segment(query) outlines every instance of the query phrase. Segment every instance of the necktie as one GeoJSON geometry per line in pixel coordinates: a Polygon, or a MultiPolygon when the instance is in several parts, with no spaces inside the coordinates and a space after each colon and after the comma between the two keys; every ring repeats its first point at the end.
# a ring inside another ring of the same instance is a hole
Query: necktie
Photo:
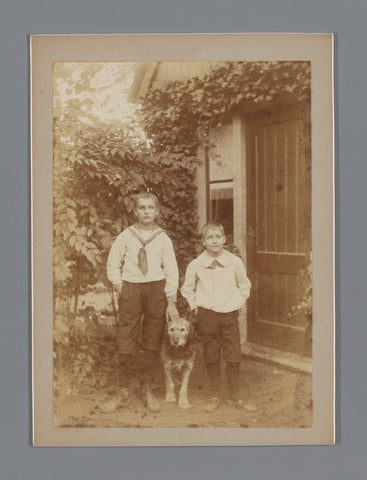
{"type": "Polygon", "coordinates": [[[212,263],[208,266],[208,268],[213,269],[218,268],[216,267],[220,268],[223,268],[223,265],[215,259],[214,259],[212,263]]]}
{"type": "Polygon", "coordinates": [[[138,253],[138,266],[144,275],[146,275],[148,271],[148,267],[147,256],[145,248],[145,245],[143,245],[140,249],[138,253]]]}
{"type": "Polygon", "coordinates": [[[139,240],[142,245],[143,246],[139,249],[137,257],[138,261],[138,266],[144,275],[146,275],[148,271],[148,265],[146,249],[145,247],[153,240],[164,231],[161,229],[159,229],[152,234],[153,235],[146,240],[145,240],[132,228],[130,227],[129,229],[132,234],[139,240]]]}

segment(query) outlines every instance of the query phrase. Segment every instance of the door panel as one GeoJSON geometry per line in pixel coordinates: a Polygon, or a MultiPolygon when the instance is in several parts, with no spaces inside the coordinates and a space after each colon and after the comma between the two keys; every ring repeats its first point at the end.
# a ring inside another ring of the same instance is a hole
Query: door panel
{"type": "Polygon", "coordinates": [[[310,317],[306,315],[298,314],[295,307],[300,304],[310,288],[311,235],[310,220],[311,216],[310,151],[309,146],[310,138],[307,118],[302,112],[296,115],[293,111],[276,117],[260,115],[251,119],[247,140],[247,232],[254,232],[255,239],[248,239],[247,264],[253,287],[248,307],[249,311],[248,339],[251,342],[295,353],[311,355],[309,332],[310,317]]]}

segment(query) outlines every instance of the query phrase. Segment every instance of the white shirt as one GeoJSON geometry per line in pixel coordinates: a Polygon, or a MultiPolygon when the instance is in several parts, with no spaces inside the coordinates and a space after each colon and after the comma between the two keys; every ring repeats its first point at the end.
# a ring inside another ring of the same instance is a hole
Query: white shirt
{"type": "Polygon", "coordinates": [[[201,307],[223,313],[234,311],[239,309],[244,306],[245,301],[249,296],[251,284],[247,276],[246,270],[241,259],[235,255],[223,249],[223,253],[217,257],[212,257],[205,251],[188,265],[185,277],[185,281],[182,287],[181,292],[188,302],[191,310],[197,307],[201,307]],[[221,265],[214,268],[209,268],[215,259],[221,265]]]}
{"type": "MultiPolygon", "coordinates": [[[[172,242],[165,232],[160,233],[157,237],[147,244],[145,248],[147,256],[148,266],[148,271],[145,276],[138,266],[138,253],[143,244],[127,229],[118,235],[111,248],[107,261],[107,276],[110,281],[117,289],[121,288],[122,282],[141,283],[156,281],[166,279],[165,290],[167,300],[176,301],[178,284],[178,268],[172,242]]],[[[153,235],[157,228],[146,234],[146,233],[135,228],[136,232],[146,240],[153,235]]]]}

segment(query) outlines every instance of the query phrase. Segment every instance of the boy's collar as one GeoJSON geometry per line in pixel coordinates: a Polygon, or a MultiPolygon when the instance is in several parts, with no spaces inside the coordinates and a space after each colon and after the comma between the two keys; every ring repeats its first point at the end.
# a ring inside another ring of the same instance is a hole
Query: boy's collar
{"type": "Polygon", "coordinates": [[[212,264],[214,260],[215,260],[225,267],[229,265],[230,261],[230,257],[229,252],[228,252],[224,249],[220,256],[215,257],[211,256],[205,250],[198,258],[203,266],[207,268],[208,267],[212,264]]]}
{"type": "Polygon", "coordinates": [[[139,227],[138,223],[134,223],[134,224],[130,226],[139,233],[144,232],[148,232],[153,233],[157,230],[161,229],[162,230],[156,223],[154,223],[151,229],[144,229],[139,227]]]}

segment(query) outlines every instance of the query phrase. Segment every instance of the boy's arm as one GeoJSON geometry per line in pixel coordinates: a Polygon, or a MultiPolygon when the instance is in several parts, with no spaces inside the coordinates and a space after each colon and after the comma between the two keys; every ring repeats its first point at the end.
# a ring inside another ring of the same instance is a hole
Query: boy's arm
{"type": "Polygon", "coordinates": [[[236,258],[235,273],[236,283],[244,300],[245,300],[249,297],[250,293],[251,283],[247,276],[247,273],[243,263],[241,259],[240,258],[236,258]]]}
{"type": "Polygon", "coordinates": [[[165,286],[165,292],[167,300],[166,317],[166,321],[175,320],[179,318],[179,313],[176,307],[177,298],[178,280],[178,270],[177,263],[173,247],[171,240],[167,237],[164,245],[162,262],[165,274],[166,283],[165,286]]]}
{"type": "Polygon", "coordinates": [[[165,240],[163,252],[162,264],[164,269],[166,282],[165,287],[165,292],[167,299],[168,303],[176,303],[177,299],[178,279],[179,277],[177,263],[172,243],[168,236],[167,236],[165,240]]]}
{"type": "Polygon", "coordinates": [[[126,245],[124,237],[118,236],[114,242],[111,247],[107,261],[107,276],[109,280],[120,294],[121,291],[122,283],[122,267],[126,249],[126,245]]]}
{"type": "Polygon", "coordinates": [[[183,296],[187,301],[192,312],[197,308],[196,301],[196,278],[197,280],[195,264],[192,261],[188,266],[186,271],[184,283],[181,289],[181,292],[183,296]]]}

